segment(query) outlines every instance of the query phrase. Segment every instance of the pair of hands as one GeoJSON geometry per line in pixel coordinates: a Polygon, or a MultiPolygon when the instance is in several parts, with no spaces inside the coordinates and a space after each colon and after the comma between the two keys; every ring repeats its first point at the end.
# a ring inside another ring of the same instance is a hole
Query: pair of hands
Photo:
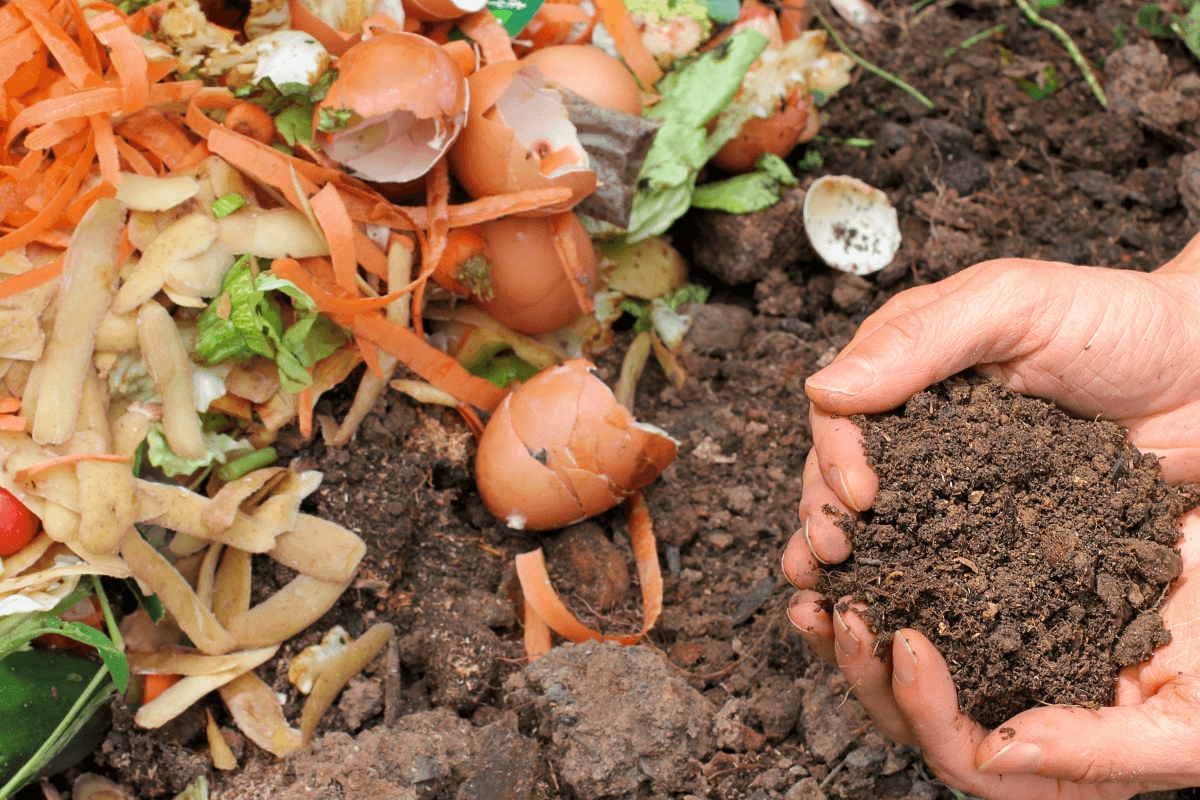
{"type": "Polygon", "coordinates": [[[976,265],[945,280],[900,293],[867,320],[836,360],[806,381],[814,446],[806,462],[799,528],[783,554],[783,571],[798,589],[787,611],[792,622],[819,655],[840,667],[879,729],[897,742],[920,745],[930,767],[950,786],[992,800],[1039,800],[1043,798],[1127,798],[1139,792],[1200,785],[1200,509],[1183,517],[1180,548],[1185,568],[1160,612],[1173,639],[1147,662],[1120,671],[1114,707],[1091,710],[1051,706],[1028,710],[991,733],[958,712],[956,691],[944,659],[924,636],[908,628],[897,633],[887,662],[874,655],[873,634],[853,608],[843,614],[825,610],[825,598],[813,591],[822,563],[839,563],[851,554],[850,542],[823,506],[854,515],[872,506],[879,484],[863,456],[861,432],[844,417],[851,414],[880,412],[900,406],[913,394],[970,366],[1018,392],[1051,400],[1078,417],[1106,417],[1127,428],[1135,446],[1158,455],[1165,480],[1172,483],[1200,480],[1200,240],[1197,236],[1177,258],[1152,274],[1011,259],[976,265]]]}

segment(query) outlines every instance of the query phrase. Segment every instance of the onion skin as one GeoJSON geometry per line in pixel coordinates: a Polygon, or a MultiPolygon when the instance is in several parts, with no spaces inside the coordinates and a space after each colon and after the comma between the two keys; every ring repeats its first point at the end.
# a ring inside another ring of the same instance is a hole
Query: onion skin
{"type": "Polygon", "coordinates": [[[539,373],[504,399],[491,418],[480,441],[476,461],[476,481],[484,503],[494,515],[516,529],[547,530],[569,525],[609,509],[654,480],[677,454],[677,445],[670,437],[639,425],[617,401],[607,386],[590,372],[591,363],[577,358],[539,373]]]}
{"type": "MultiPolygon", "coordinates": [[[[578,318],[582,312],[554,244],[551,222],[543,218],[526,219],[509,217],[481,224],[481,235],[491,253],[491,299],[479,301],[479,305],[506,326],[522,333],[534,335],[558,330],[578,318]]],[[[580,265],[593,284],[596,273],[595,251],[585,229],[576,217],[571,224],[580,265]]]]}
{"type": "Polygon", "coordinates": [[[525,64],[519,60],[488,65],[472,74],[468,79],[471,102],[466,126],[448,153],[449,162],[455,176],[473,199],[533,189],[543,189],[563,186],[572,190],[572,196],[563,202],[518,215],[523,216],[547,216],[568,210],[597,189],[596,173],[589,169],[572,170],[551,179],[540,172],[540,160],[518,140],[512,130],[497,118],[492,120],[488,114],[525,64]]]}
{"type": "Polygon", "coordinates": [[[734,173],[744,173],[752,170],[756,161],[765,153],[770,152],[785,159],[799,143],[812,139],[819,129],[819,116],[810,98],[806,95],[802,100],[794,101],[791,97],[783,108],[770,118],[752,118],[746,122],[739,134],[724,145],[712,159],[712,163],[726,171],[734,173]]]}

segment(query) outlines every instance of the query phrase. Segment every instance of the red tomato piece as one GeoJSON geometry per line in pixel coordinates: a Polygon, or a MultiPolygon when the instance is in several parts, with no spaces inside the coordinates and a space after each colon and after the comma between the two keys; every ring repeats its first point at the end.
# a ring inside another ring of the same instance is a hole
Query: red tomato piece
{"type": "Polygon", "coordinates": [[[0,557],[7,557],[19,551],[35,537],[41,521],[22,503],[8,491],[0,487],[0,557]]]}

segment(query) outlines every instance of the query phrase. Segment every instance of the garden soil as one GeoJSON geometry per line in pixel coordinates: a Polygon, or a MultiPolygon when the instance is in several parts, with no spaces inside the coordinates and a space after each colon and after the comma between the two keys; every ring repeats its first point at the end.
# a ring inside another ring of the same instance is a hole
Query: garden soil
{"type": "MultiPolygon", "coordinates": [[[[1087,58],[1102,65],[1110,109],[1101,108],[1061,43],[1047,31],[1030,25],[1010,0],[937,0],[914,15],[911,3],[881,0],[884,23],[859,32],[823,8],[851,48],[929,95],[933,110],[879,77],[857,69],[852,84],[824,105],[821,139],[798,149],[792,161],[814,152],[824,161],[772,210],[747,217],[697,211],[671,232],[699,281],[714,289],[686,344],[687,382],[675,389],[652,363],[638,385],[635,413],[681,441],[679,457],[646,492],[665,576],[663,616],[643,646],[565,645],[528,667],[514,604],[513,556],[541,546],[564,600],[586,622],[611,633],[632,632],[641,626],[635,570],[623,514],[613,511],[567,531],[541,534],[510,530],[489,516],[472,483],[473,438],[457,417],[393,394],[379,402],[354,443],[340,451],[285,434],[283,452],[326,476],[304,509],[352,528],[369,544],[361,572],[335,608],[259,670],[297,720],[301,699],[286,679],[288,660],[338,623],[355,636],[377,621],[396,625],[396,646],[350,685],[323,720],[313,746],[279,761],[238,737],[218,700],[211,698],[161,731],[138,731],[120,709],[113,732],[89,766],[135,788],[141,798],[169,797],[210,765],[203,729],[205,708],[228,730],[241,768],[212,776],[214,798],[235,800],[298,798],[495,800],[631,798],[733,800],[848,798],[951,798],[912,748],[892,745],[875,730],[839,675],[809,652],[784,617],[789,589],[779,570],[780,552],[796,527],[803,460],[811,444],[803,382],[844,347],[864,317],[898,292],[994,257],[1025,257],[1127,269],[1151,270],[1179,252],[1200,223],[1199,64],[1177,40],[1149,37],[1134,25],[1140,0],[1071,1],[1045,12],[1071,35],[1087,58]],[[866,279],[838,273],[814,260],[798,219],[803,187],[819,174],[851,174],[885,191],[898,211],[905,242],[892,266],[866,279]]],[[[284,569],[264,559],[255,575],[256,602],[291,578],[284,569]]],[[[598,375],[613,384],[628,333],[598,362],[598,375]]],[[[323,399],[318,412],[340,416],[351,394],[348,389],[323,399]]],[[[1196,797],[1189,789],[1157,798],[1196,797]]]]}

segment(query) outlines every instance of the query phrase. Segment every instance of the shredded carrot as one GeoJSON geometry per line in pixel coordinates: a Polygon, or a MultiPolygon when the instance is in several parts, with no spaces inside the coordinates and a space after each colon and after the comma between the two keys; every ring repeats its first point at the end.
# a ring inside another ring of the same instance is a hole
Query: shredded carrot
{"type": "Polygon", "coordinates": [[[142,153],[121,137],[116,137],[116,143],[119,154],[123,157],[132,171],[143,176],[152,177],[157,175],[157,171],[142,153]]]}
{"type": "Polygon", "coordinates": [[[431,277],[445,289],[461,297],[468,297],[471,293],[471,289],[461,283],[458,278],[459,271],[467,261],[473,258],[479,258],[491,263],[491,253],[477,226],[452,229],[448,234],[446,248],[431,277]]]}
{"type": "Polygon", "coordinates": [[[21,399],[17,397],[0,397],[0,413],[9,414],[19,411],[21,407],[21,399]]]}
{"type": "MultiPolygon", "coordinates": [[[[10,123],[4,146],[10,146],[18,134],[30,128],[50,122],[77,117],[85,117],[94,114],[118,114],[122,105],[122,89],[104,86],[100,88],[85,90],[69,96],[45,99],[22,110],[10,123]]],[[[150,87],[149,102],[153,104],[165,103],[174,100],[188,99],[204,85],[199,80],[156,84],[150,87]]]]}
{"type": "Polygon", "coordinates": [[[595,0],[601,21],[612,36],[617,50],[637,77],[645,91],[653,91],[654,84],[662,77],[663,73],[646,47],[622,0],[595,0]]]}
{"type": "Polygon", "coordinates": [[[0,42],[0,80],[6,93],[16,97],[20,97],[35,86],[40,73],[46,66],[44,46],[31,29],[26,29],[0,42]],[[34,58],[41,53],[42,59],[34,58]]]}
{"type": "Polygon", "coordinates": [[[476,441],[482,438],[484,430],[484,424],[475,409],[466,404],[459,404],[455,409],[465,421],[475,437],[476,441]]]}
{"type": "Polygon", "coordinates": [[[115,185],[120,182],[119,154],[110,118],[106,115],[98,114],[89,117],[96,148],[99,165],[103,179],[109,184],[115,185]]]}
{"type": "Polygon", "coordinates": [[[123,119],[115,128],[115,132],[132,144],[155,155],[171,170],[179,169],[187,163],[195,146],[194,142],[176,122],[158,109],[146,108],[123,119]]]}
{"type": "Polygon", "coordinates": [[[80,47],[50,16],[44,7],[33,0],[14,0],[14,4],[30,23],[37,34],[49,50],[72,85],[77,89],[99,85],[101,79],[99,74],[86,60],[80,47]]]}
{"type": "Polygon", "coordinates": [[[433,167],[428,174],[426,184],[426,205],[429,222],[427,233],[428,239],[421,252],[422,269],[414,288],[410,311],[413,329],[417,331],[423,331],[422,311],[424,303],[424,292],[427,281],[437,267],[445,250],[449,224],[449,215],[448,206],[450,189],[448,160],[443,156],[433,167]]]}
{"type": "Polygon", "coordinates": [[[7,431],[24,431],[27,423],[26,417],[6,415],[0,415],[0,430],[7,431]]]}
{"type": "Polygon", "coordinates": [[[383,308],[411,291],[411,287],[405,287],[394,293],[379,297],[361,298],[355,296],[337,286],[323,286],[319,279],[293,259],[277,259],[272,262],[272,272],[279,277],[290,281],[311,297],[321,311],[331,315],[355,315],[375,311],[383,308]]]}
{"type": "Polygon", "coordinates": [[[338,286],[355,297],[359,294],[356,282],[356,265],[354,225],[334,184],[326,184],[323,188],[309,199],[309,203],[330,247],[330,256],[338,286]]]}
{"type": "MultiPolygon", "coordinates": [[[[520,214],[560,203],[571,197],[571,189],[564,187],[555,187],[546,189],[525,190],[507,194],[484,197],[467,203],[449,206],[449,227],[461,227],[494,220],[510,214],[520,214]]],[[[389,208],[376,208],[376,214],[360,220],[375,222],[403,230],[411,230],[415,227],[427,227],[428,219],[425,208],[396,206],[389,204],[389,208]],[[395,214],[396,210],[402,211],[409,219],[404,219],[395,214]]]]}
{"type": "Polygon", "coordinates": [[[136,41],[135,35],[125,26],[121,17],[115,12],[105,11],[88,20],[88,24],[98,40],[109,48],[109,56],[122,85],[123,104],[120,113],[128,114],[143,109],[149,102],[150,86],[147,57],[136,41]]]}
{"type": "Polygon", "coordinates": [[[516,572],[524,595],[524,600],[551,629],[573,642],[580,643],[593,639],[605,641],[616,641],[627,646],[637,644],[640,637],[632,635],[606,635],[587,627],[569,611],[551,585],[546,568],[543,551],[539,549],[517,555],[515,559],[516,572]]]}
{"type": "Polygon", "coordinates": [[[249,102],[243,101],[234,104],[229,109],[223,124],[228,129],[249,137],[264,144],[269,144],[275,139],[276,127],[274,120],[268,112],[260,106],[249,102]]]}
{"type": "Polygon", "coordinates": [[[355,343],[365,364],[372,374],[381,379],[384,377],[382,365],[379,358],[378,347],[361,337],[355,336],[355,343]]]}
{"type": "Polygon", "coordinates": [[[182,676],[178,674],[145,674],[143,678],[142,705],[147,704],[156,699],[166,691],[180,681],[182,676]]]}
{"type": "Polygon", "coordinates": [[[567,278],[575,295],[577,303],[584,314],[591,314],[594,309],[594,302],[592,282],[580,263],[575,237],[575,226],[576,222],[573,212],[569,211],[555,215],[551,220],[554,246],[567,278]]]}
{"type": "Polygon", "coordinates": [[[110,183],[101,183],[88,190],[71,202],[64,213],[67,223],[73,226],[78,224],[86,212],[97,199],[115,196],[115,186],[110,183]]]}
{"type": "Polygon", "coordinates": [[[313,417],[314,395],[311,385],[302,389],[297,398],[298,408],[298,422],[301,433],[305,440],[311,437],[313,429],[313,417]]]}
{"type": "Polygon", "coordinates": [[[527,601],[524,605],[524,641],[528,660],[531,662],[549,653],[552,647],[551,630],[544,620],[537,613],[527,601]]]}
{"type": "Polygon", "coordinates": [[[355,259],[369,273],[386,280],[388,276],[387,256],[383,252],[358,225],[353,225],[355,253],[355,259]]]}
{"type": "Polygon", "coordinates": [[[643,621],[642,632],[646,633],[652,628],[661,613],[663,601],[663,584],[660,565],[658,559],[656,538],[653,532],[652,521],[641,491],[630,496],[625,502],[630,539],[635,559],[642,593],[643,607],[643,621]]]}
{"type": "Polygon", "coordinates": [[[467,36],[479,44],[486,65],[516,60],[509,35],[490,8],[484,8],[458,20],[458,27],[467,36]]]}
{"type": "Polygon", "coordinates": [[[95,152],[94,142],[90,137],[82,154],[76,156],[64,183],[59,187],[52,200],[36,214],[34,218],[13,232],[0,237],[0,252],[21,247],[35,240],[36,236],[54,223],[73,197],[90,168],[95,152]]]}
{"type": "Polygon", "coordinates": [[[96,461],[122,463],[129,460],[129,456],[110,454],[72,453],[51,458],[37,463],[18,471],[13,478],[17,482],[24,482],[47,470],[57,467],[76,463],[83,461],[96,461]]]}

